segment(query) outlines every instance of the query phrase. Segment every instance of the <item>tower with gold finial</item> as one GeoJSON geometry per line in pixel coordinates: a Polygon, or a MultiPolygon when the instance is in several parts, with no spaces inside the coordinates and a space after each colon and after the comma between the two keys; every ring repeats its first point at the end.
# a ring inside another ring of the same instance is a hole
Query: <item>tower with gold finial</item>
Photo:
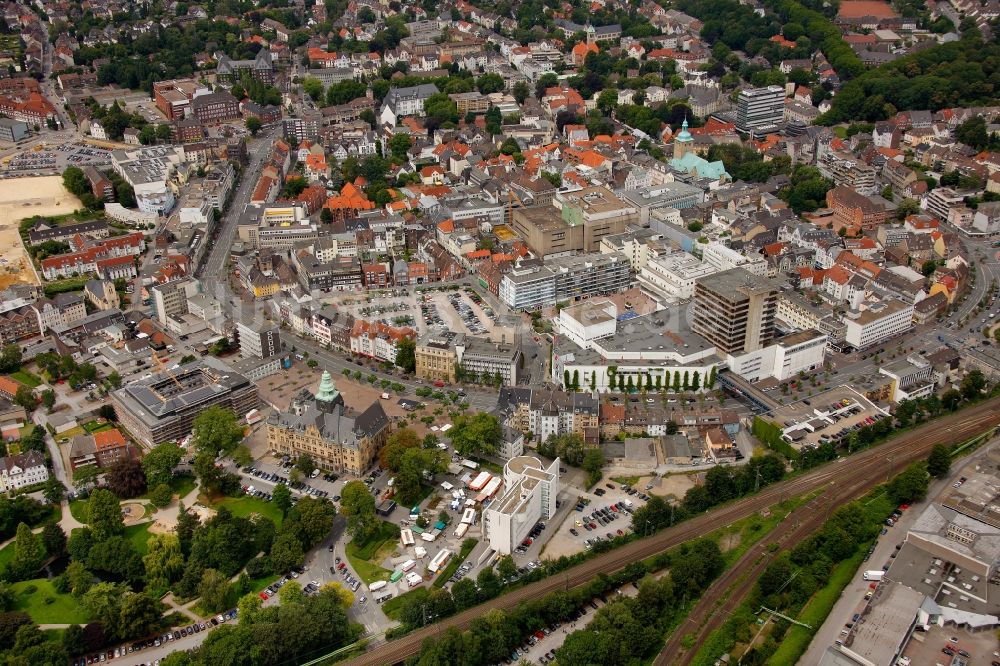
{"type": "Polygon", "coordinates": [[[674,159],[678,159],[682,157],[690,151],[693,141],[693,137],[688,130],[688,122],[686,116],[681,127],[681,131],[674,137],[674,159]]]}

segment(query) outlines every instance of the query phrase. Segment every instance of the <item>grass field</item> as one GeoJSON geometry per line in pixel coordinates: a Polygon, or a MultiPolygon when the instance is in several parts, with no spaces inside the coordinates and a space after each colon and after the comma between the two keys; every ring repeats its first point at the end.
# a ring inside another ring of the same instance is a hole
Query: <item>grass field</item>
{"type": "Polygon", "coordinates": [[[815,633],[824,622],[843,591],[863,562],[865,551],[859,550],[855,555],[835,566],[826,586],[817,591],[804,607],[798,616],[798,620],[816,628],[812,630],[796,625],[791,626],[776,651],[766,663],[776,665],[796,663],[806,651],[815,633]]]}
{"type": "Polygon", "coordinates": [[[640,477],[638,476],[615,476],[611,477],[611,481],[615,482],[621,485],[635,486],[638,482],[640,477]]]}
{"type": "Polygon", "coordinates": [[[418,587],[413,590],[411,590],[386,601],[381,607],[386,616],[392,619],[398,620],[401,609],[411,595],[420,594],[426,588],[418,587]]]}
{"type": "Polygon", "coordinates": [[[214,503],[215,507],[226,507],[234,516],[241,517],[248,517],[253,514],[259,514],[273,521],[275,525],[280,526],[283,518],[282,514],[279,508],[272,503],[253,497],[243,496],[245,497],[233,498],[226,497],[214,503]]]}
{"type": "Polygon", "coordinates": [[[88,500],[84,499],[71,500],[69,504],[70,512],[74,519],[81,523],[86,524],[88,520],[87,510],[88,500]]]}
{"type": "Polygon", "coordinates": [[[351,566],[362,580],[367,584],[377,580],[388,579],[392,572],[371,561],[382,548],[392,544],[399,536],[399,529],[396,525],[382,521],[380,525],[379,532],[364,544],[360,545],[353,540],[346,545],[345,553],[351,566]]]}
{"type": "Polygon", "coordinates": [[[109,430],[114,429],[113,424],[106,422],[90,421],[82,425],[82,426],[86,432],[92,434],[109,430]]]}
{"type": "Polygon", "coordinates": [[[152,523],[144,523],[142,524],[129,526],[125,528],[124,536],[133,544],[140,555],[146,555],[148,551],[147,543],[149,538],[149,529],[152,523]]]}
{"type": "Polygon", "coordinates": [[[33,389],[40,385],[42,382],[41,378],[29,371],[21,369],[8,375],[16,381],[28,387],[33,389]]]}
{"type": "Polygon", "coordinates": [[[263,591],[266,587],[280,578],[280,576],[275,574],[271,574],[260,578],[251,579],[250,583],[252,592],[257,593],[263,591]]]}
{"type": "Polygon", "coordinates": [[[71,594],[60,594],[55,591],[50,581],[46,579],[36,579],[13,584],[12,588],[15,594],[13,610],[25,611],[34,621],[40,624],[58,624],[73,623],[82,624],[87,622],[87,614],[71,594]],[[33,592],[28,592],[31,588],[35,588],[33,592]],[[47,603],[50,598],[52,602],[47,603]]]}
{"type": "Polygon", "coordinates": [[[0,550],[0,571],[4,568],[13,560],[15,544],[13,541],[11,543],[1,549],[0,550]]]}

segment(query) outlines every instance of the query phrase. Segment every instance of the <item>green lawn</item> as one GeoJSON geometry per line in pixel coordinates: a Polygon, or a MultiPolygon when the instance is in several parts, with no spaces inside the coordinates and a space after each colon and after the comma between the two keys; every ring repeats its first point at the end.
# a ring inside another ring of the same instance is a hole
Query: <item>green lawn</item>
{"type": "Polygon", "coordinates": [[[257,593],[263,591],[266,587],[280,578],[279,575],[272,574],[259,578],[251,579],[250,583],[252,592],[257,593]]]}
{"type": "Polygon", "coordinates": [[[36,622],[40,624],[63,624],[68,623],[85,624],[88,619],[86,613],[71,594],[60,594],[55,591],[50,581],[46,579],[36,579],[12,584],[15,595],[15,600],[13,610],[20,610],[25,612],[36,622]],[[33,587],[35,592],[26,592],[33,587]],[[47,603],[50,598],[52,602],[47,603]]]}
{"type": "Polygon", "coordinates": [[[451,559],[447,566],[441,571],[433,583],[434,587],[442,587],[455,572],[468,556],[478,543],[477,539],[470,538],[463,541],[459,554],[451,559]]]}
{"type": "Polygon", "coordinates": [[[634,486],[638,483],[640,476],[613,476],[611,480],[621,485],[625,485],[634,486]]]}
{"type": "Polygon", "coordinates": [[[99,422],[95,420],[83,424],[82,426],[85,431],[92,434],[114,429],[114,425],[107,422],[99,422]]]}
{"type": "Polygon", "coordinates": [[[863,562],[865,552],[859,549],[855,555],[835,566],[826,586],[817,591],[798,615],[797,620],[816,628],[812,630],[793,624],[787,632],[777,650],[766,663],[771,664],[789,664],[796,663],[808,647],[816,631],[824,622],[847,585],[863,562]]]}
{"type": "Polygon", "coordinates": [[[84,499],[78,499],[70,501],[69,506],[70,512],[74,519],[81,523],[86,524],[88,521],[87,510],[88,500],[84,499]]]}
{"type": "Polygon", "coordinates": [[[4,568],[13,560],[15,544],[13,541],[11,543],[1,549],[0,550],[0,571],[4,568]]]}
{"type": "Polygon", "coordinates": [[[419,587],[394,597],[388,600],[382,605],[382,609],[386,616],[392,619],[399,620],[399,614],[410,595],[421,594],[425,593],[425,588],[419,587]]]}
{"type": "Polygon", "coordinates": [[[370,561],[381,548],[388,543],[393,542],[399,537],[399,528],[394,524],[382,521],[378,533],[362,545],[357,543],[353,540],[346,545],[345,552],[351,565],[361,579],[368,583],[378,580],[387,580],[392,572],[370,561]]]}
{"type": "Polygon", "coordinates": [[[147,542],[149,538],[149,529],[152,523],[141,523],[143,524],[134,525],[126,527],[124,536],[133,544],[140,555],[146,555],[148,551],[147,542]]]}
{"type": "Polygon", "coordinates": [[[388,580],[393,572],[366,560],[353,556],[349,547],[346,552],[349,563],[360,578],[367,584],[371,583],[378,580],[388,580]]]}
{"type": "Polygon", "coordinates": [[[22,369],[9,374],[12,379],[33,389],[40,385],[42,382],[41,378],[34,374],[26,370],[22,369]]]}
{"type": "Polygon", "coordinates": [[[238,517],[248,517],[253,514],[259,514],[272,520],[278,526],[280,526],[283,518],[282,514],[279,508],[271,502],[266,502],[258,498],[245,496],[237,498],[223,498],[214,504],[218,507],[224,506],[234,515],[238,517]]]}

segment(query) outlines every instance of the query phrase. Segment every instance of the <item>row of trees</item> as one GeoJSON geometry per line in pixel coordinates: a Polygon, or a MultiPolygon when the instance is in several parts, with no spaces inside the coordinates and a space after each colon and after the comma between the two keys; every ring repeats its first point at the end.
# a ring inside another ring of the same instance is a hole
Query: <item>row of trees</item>
{"type": "MultiPolygon", "coordinates": [[[[713,389],[717,380],[717,371],[714,366],[704,378],[704,387],[702,373],[696,370],[695,372],[675,370],[671,382],[669,371],[665,377],[660,375],[654,376],[648,372],[643,375],[623,374],[617,372],[617,366],[609,366],[607,370],[609,378],[608,384],[610,389],[630,393],[638,391],[657,392],[670,390],[676,392],[698,391],[702,389],[713,389]]],[[[564,371],[564,386],[571,389],[579,389],[579,378],[575,370],[573,376],[569,375],[568,371],[564,371]]],[[[595,390],[596,384],[596,378],[593,374],[590,381],[591,390],[595,390]]]]}
{"type": "MultiPolygon", "coordinates": [[[[632,582],[641,581],[637,598],[617,598],[600,611],[590,628],[571,633],[557,653],[558,662],[570,664],[611,664],[632,663],[653,654],[660,640],[662,627],[683,610],[685,600],[701,593],[725,566],[717,545],[707,540],[700,540],[681,547],[654,562],[649,570],[639,561],[612,575],[602,574],[585,585],[568,591],[560,590],[506,612],[494,609],[474,620],[466,632],[452,627],[442,635],[425,641],[419,654],[409,661],[414,666],[472,666],[502,662],[530,634],[557,621],[564,621],[590,600],[632,582]],[[659,579],[645,578],[649,571],[668,567],[671,573],[659,579]]],[[[513,564],[500,560],[500,577],[490,569],[483,570],[475,581],[464,579],[455,584],[451,591],[434,589],[409,596],[400,613],[406,627],[419,627],[427,620],[443,617],[490,599],[498,593],[505,569],[513,569],[513,564]]]]}
{"type": "Polygon", "coordinates": [[[647,503],[635,510],[632,519],[632,531],[639,536],[647,536],[678,523],[722,503],[747,495],[784,478],[785,464],[782,458],[774,453],[752,457],[747,464],[739,467],[715,466],[706,473],[705,482],[701,485],[690,488],[680,502],[673,502],[654,495],[647,503]]]}

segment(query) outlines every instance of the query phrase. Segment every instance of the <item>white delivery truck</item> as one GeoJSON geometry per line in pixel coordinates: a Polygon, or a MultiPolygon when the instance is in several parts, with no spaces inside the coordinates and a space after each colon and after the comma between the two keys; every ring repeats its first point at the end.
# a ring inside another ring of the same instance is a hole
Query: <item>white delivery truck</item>
{"type": "Polygon", "coordinates": [[[881,581],[886,573],[880,570],[870,570],[864,572],[863,576],[864,580],[869,581],[881,581]]]}
{"type": "Polygon", "coordinates": [[[369,585],[369,591],[373,592],[377,591],[383,588],[387,585],[387,582],[383,580],[379,580],[374,582],[369,585]]]}

